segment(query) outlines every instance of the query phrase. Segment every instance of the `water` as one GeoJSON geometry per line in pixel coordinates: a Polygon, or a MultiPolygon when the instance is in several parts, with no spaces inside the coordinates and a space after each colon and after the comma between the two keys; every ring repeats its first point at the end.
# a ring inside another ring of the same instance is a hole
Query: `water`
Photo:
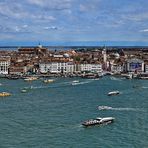
{"type": "Polygon", "coordinates": [[[148,82],[145,80],[129,80],[109,77],[105,77],[99,80],[92,80],[73,78],[57,78],[54,83],[44,84],[41,79],[33,82],[25,82],[22,80],[12,80],[0,79],[0,84],[1,82],[0,91],[7,91],[13,94],[12,96],[4,98],[0,98],[0,147],[5,148],[72,148],[117,148],[121,147],[126,148],[148,148],[148,125],[147,127],[148,119],[147,115],[148,113],[148,82]],[[112,116],[116,118],[115,122],[111,124],[98,127],[98,126],[86,128],[80,125],[85,120],[97,117],[105,117],[107,116],[112,116]],[[107,93],[113,90],[118,90],[122,93],[117,96],[107,96],[107,93]],[[109,106],[113,108],[112,110],[99,111],[97,108],[102,105],[109,106]],[[80,84],[72,86],[71,84],[73,80],[79,80],[80,84]],[[27,93],[21,93],[21,88],[25,87],[29,88],[27,93]],[[135,85],[139,87],[134,88],[135,85]]]}

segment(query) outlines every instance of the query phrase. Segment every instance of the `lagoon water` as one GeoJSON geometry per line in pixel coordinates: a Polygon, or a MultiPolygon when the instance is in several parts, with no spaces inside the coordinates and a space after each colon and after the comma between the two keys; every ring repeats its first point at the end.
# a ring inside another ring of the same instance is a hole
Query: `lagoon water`
{"type": "Polygon", "coordinates": [[[25,82],[22,80],[14,80],[0,79],[1,86],[0,87],[0,91],[6,91],[12,93],[11,97],[0,98],[0,148],[120,148],[148,148],[148,80],[130,80],[111,77],[104,77],[99,80],[91,80],[76,78],[56,78],[54,83],[44,84],[42,79],[32,82],[25,82]],[[107,116],[111,116],[115,117],[115,122],[111,124],[102,126],[96,126],[85,128],[80,124],[85,120],[97,117],[105,117],[107,116]],[[100,105],[111,106],[114,109],[101,111],[96,108],[100,105]],[[107,96],[107,93],[113,90],[119,90],[122,94],[115,96],[107,96]],[[21,88],[28,87],[28,93],[21,93],[21,88]],[[71,85],[72,81],[79,79],[80,83],[77,85],[71,85]]]}

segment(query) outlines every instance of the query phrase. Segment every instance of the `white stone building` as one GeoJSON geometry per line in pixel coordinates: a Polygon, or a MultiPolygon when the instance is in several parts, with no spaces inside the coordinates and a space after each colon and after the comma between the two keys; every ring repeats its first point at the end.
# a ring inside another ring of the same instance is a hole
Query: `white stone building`
{"type": "Polygon", "coordinates": [[[52,73],[73,73],[74,71],[74,64],[70,62],[52,62],[48,63],[43,63],[39,64],[39,68],[41,73],[49,73],[47,72],[52,73]]]}
{"type": "Polygon", "coordinates": [[[124,71],[124,69],[123,65],[119,64],[111,64],[111,72],[116,73],[120,73],[124,71]]]}
{"type": "Polygon", "coordinates": [[[0,58],[0,74],[6,74],[4,75],[9,74],[10,58],[0,58]]]}
{"type": "Polygon", "coordinates": [[[81,68],[81,72],[91,72],[98,73],[102,73],[102,64],[82,64],[80,66],[81,68]]]}

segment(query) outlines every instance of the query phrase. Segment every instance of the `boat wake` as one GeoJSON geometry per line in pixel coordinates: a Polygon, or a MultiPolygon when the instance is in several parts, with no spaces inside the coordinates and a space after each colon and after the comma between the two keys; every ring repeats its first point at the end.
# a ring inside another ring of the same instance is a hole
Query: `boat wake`
{"type": "Polygon", "coordinates": [[[144,89],[148,89],[148,87],[144,86],[142,88],[144,89]]]}
{"type": "Polygon", "coordinates": [[[123,81],[119,78],[113,77],[110,77],[111,80],[118,81],[123,81]]]}
{"type": "Polygon", "coordinates": [[[98,109],[101,110],[109,110],[122,111],[145,111],[143,109],[137,108],[115,108],[108,106],[98,106],[98,109]]]}
{"type": "Polygon", "coordinates": [[[84,81],[75,83],[71,82],[71,81],[59,83],[55,83],[48,85],[34,86],[30,86],[22,88],[28,90],[42,89],[54,88],[67,87],[73,85],[81,85],[93,82],[89,80],[88,81],[84,81]]]}

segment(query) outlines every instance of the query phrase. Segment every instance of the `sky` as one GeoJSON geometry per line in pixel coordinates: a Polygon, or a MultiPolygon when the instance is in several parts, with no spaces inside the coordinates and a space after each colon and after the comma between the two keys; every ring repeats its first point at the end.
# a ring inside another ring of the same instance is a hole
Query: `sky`
{"type": "Polygon", "coordinates": [[[36,42],[84,42],[88,41],[93,42],[95,41],[100,42],[104,41],[107,42],[120,42],[124,41],[133,42],[138,42],[140,43],[144,42],[148,43],[148,0],[0,0],[0,45],[2,44],[30,42],[31,43],[36,42]]]}

